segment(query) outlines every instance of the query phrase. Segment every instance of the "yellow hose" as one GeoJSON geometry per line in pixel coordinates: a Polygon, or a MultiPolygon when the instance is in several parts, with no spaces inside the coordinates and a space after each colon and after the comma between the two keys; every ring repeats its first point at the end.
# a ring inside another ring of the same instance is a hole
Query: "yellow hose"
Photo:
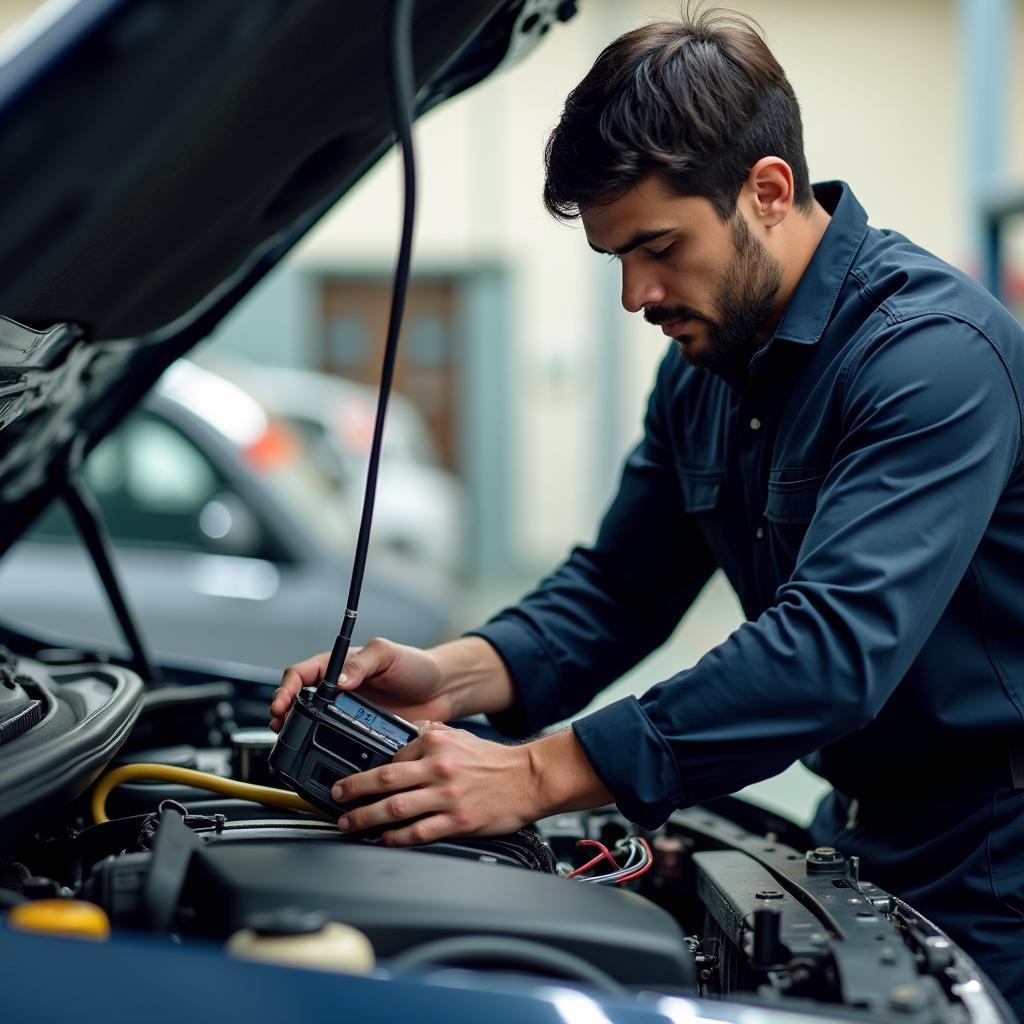
{"type": "Polygon", "coordinates": [[[91,799],[91,810],[94,822],[98,824],[109,821],[105,808],[107,798],[112,790],[122,783],[135,779],[172,782],[207,790],[224,796],[257,802],[280,808],[310,812],[322,817],[324,813],[291,791],[240,782],[191,769],[150,763],[137,763],[120,767],[103,776],[96,784],[91,799]]]}

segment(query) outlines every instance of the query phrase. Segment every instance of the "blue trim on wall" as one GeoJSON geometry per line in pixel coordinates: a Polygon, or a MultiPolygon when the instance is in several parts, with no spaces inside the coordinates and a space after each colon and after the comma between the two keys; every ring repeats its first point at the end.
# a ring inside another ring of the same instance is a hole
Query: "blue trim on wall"
{"type": "Polygon", "coordinates": [[[514,567],[512,493],[514,481],[511,392],[514,385],[512,314],[507,272],[499,268],[487,268],[460,275],[457,327],[460,393],[458,404],[458,433],[459,461],[473,505],[470,513],[468,563],[479,578],[504,574],[514,567]]]}
{"type": "Polygon", "coordinates": [[[987,201],[1001,183],[1005,165],[1004,128],[1006,123],[1007,53],[1010,37],[1010,10],[1007,0],[960,0],[960,21],[963,44],[964,94],[967,173],[971,244],[970,261],[977,262],[979,278],[998,296],[999,289],[997,259],[982,211],[987,201]]]}

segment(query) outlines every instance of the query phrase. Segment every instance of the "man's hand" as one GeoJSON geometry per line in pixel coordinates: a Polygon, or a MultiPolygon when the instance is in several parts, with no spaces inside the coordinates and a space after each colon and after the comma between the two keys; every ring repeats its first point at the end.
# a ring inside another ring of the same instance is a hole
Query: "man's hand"
{"type": "MultiPolygon", "coordinates": [[[[480,637],[464,637],[426,651],[376,637],[360,648],[351,648],[339,684],[342,689],[350,690],[359,687],[362,696],[409,721],[443,721],[478,713],[491,713],[507,709],[515,699],[514,689],[506,668],[494,648],[480,637]]],[[[297,693],[305,686],[316,685],[323,677],[330,653],[324,652],[284,669],[281,685],[272,698],[270,728],[279,731],[297,693]]]]}
{"type": "Polygon", "coordinates": [[[396,824],[400,825],[383,833],[383,841],[390,846],[418,845],[449,836],[484,836],[506,834],[547,815],[566,810],[603,806],[613,797],[596,776],[571,729],[521,746],[484,741],[465,731],[453,729],[436,721],[422,724],[420,736],[401,749],[390,764],[339,780],[332,789],[332,799],[342,803],[379,794],[391,794],[373,803],[352,810],[337,823],[347,833],[396,824]]]}
{"type": "MultiPolygon", "coordinates": [[[[352,648],[345,663],[339,686],[346,690],[360,687],[360,695],[408,720],[448,720],[453,714],[451,699],[444,693],[441,671],[430,652],[375,637],[362,647],[352,648]]],[[[289,667],[284,671],[281,685],[272,698],[270,728],[279,732],[296,695],[303,687],[317,684],[322,678],[329,660],[329,652],[324,652],[289,667]]]]}

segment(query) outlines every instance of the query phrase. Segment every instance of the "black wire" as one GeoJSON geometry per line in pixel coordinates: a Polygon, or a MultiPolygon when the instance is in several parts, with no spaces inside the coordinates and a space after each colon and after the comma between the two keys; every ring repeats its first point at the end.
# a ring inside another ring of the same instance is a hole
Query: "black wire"
{"type": "Polygon", "coordinates": [[[412,41],[412,20],[413,0],[393,0],[390,11],[390,44],[389,79],[396,133],[402,154],[404,173],[404,208],[401,240],[394,281],[387,339],[361,519],[346,610],[321,686],[320,696],[331,699],[347,655],[354,627],[368,549],[386,413],[392,382],[399,333],[404,311],[410,270],[416,195],[415,165],[412,138],[412,125],[414,110],[414,75],[412,41]]]}

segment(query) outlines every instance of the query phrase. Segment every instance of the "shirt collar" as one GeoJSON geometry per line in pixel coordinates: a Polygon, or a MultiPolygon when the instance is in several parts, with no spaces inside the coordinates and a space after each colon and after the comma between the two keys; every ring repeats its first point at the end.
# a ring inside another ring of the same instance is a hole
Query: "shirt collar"
{"type": "Polygon", "coordinates": [[[813,187],[815,198],[831,215],[831,220],[792,296],[773,338],[808,345],[817,343],[824,331],[854,258],[867,232],[867,215],[847,184],[840,181],[816,183],[813,187]]]}

